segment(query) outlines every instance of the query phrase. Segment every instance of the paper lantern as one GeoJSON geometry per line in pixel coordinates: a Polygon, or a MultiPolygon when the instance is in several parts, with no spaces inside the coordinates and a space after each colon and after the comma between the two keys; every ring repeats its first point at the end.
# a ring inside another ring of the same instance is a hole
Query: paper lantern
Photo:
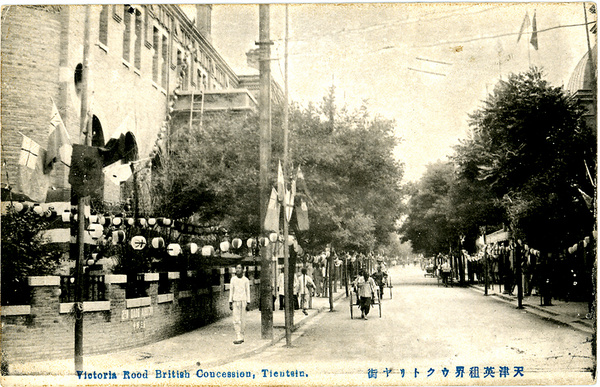
{"type": "Polygon", "coordinates": [[[271,243],[272,242],[275,243],[278,239],[278,234],[276,233],[272,233],[269,235],[269,239],[271,243]]]}
{"type": "Polygon", "coordinates": [[[195,243],[190,243],[186,245],[186,247],[187,251],[191,254],[196,254],[198,251],[198,245],[195,243]]]}
{"type": "Polygon", "coordinates": [[[147,220],[144,218],[139,218],[138,221],[139,225],[143,227],[146,227],[147,225],[147,220]]]}
{"type": "Polygon", "coordinates": [[[232,245],[234,249],[239,249],[242,245],[242,240],[239,238],[234,238],[232,241],[232,245]]]}
{"type": "Polygon", "coordinates": [[[167,218],[163,218],[162,221],[163,225],[168,227],[168,225],[169,227],[172,223],[171,219],[167,218]]]}
{"type": "Polygon", "coordinates": [[[102,215],[98,215],[98,223],[104,226],[106,223],[106,218],[102,215]]]}
{"type": "Polygon", "coordinates": [[[264,237],[261,237],[259,240],[260,245],[264,247],[268,246],[270,242],[269,243],[269,239],[264,237]]]}
{"type": "Polygon", "coordinates": [[[154,218],[149,218],[148,220],[148,224],[149,226],[153,226],[156,225],[156,219],[154,218]]]}
{"type": "Polygon", "coordinates": [[[181,254],[181,247],[179,244],[175,243],[172,243],[167,246],[167,253],[171,256],[176,256],[180,254],[181,254]]]}
{"type": "Polygon", "coordinates": [[[44,212],[41,206],[35,204],[32,210],[35,214],[42,216],[44,213],[44,212]]]}
{"type": "Polygon", "coordinates": [[[54,212],[50,210],[46,210],[44,213],[44,216],[48,218],[52,217],[53,213],[54,212]]]}
{"type": "Polygon", "coordinates": [[[71,213],[66,211],[61,214],[62,221],[65,223],[70,223],[71,213]]]}
{"type": "Polygon", "coordinates": [[[103,234],[104,228],[101,224],[93,223],[89,225],[88,230],[88,231],[93,240],[99,239],[103,234]]]}
{"type": "Polygon", "coordinates": [[[147,243],[145,237],[141,236],[133,236],[130,243],[134,250],[141,250],[145,248],[147,243]]]}
{"type": "Polygon", "coordinates": [[[16,202],[12,204],[12,209],[17,212],[19,212],[23,211],[24,207],[24,205],[23,204],[19,202],[16,202]]]}
{"type": "Polygon", "coordinates": [[[588,236],[587,235],[584,239],[584,247],[588,247],[587,246],[590,242],[590,237],[588,236]]]}
{"type": "Polygon", "coordinates": [[[229,249],[230,245],[228,241],[224,241],[220,243],[220,250],[223,252],[227,252],[229,249]]]}
{"type": "Polygon", "coordinates": [[[202,247],[201,252],[202,256],[209,257],[207,256],[212,256],[214,253],[214,247],[211,245],[206,245],[202,247]]]}
{"type": "Polygon", "coordinates": [[[91,215],[89,218],[90,223],[97,223],[98,221],[98,216],[96,215],[91,215]]]}
{"type": "Polygon", "coordinates": [[[593,238],[597,240],[597,230],[593,230],[592,232],[593,238]]]}
{"type": "Polygon", "coordinates": [[[96,262],[92,259],[88,259],[86,263],[87,263],[88,266],[90,266],[94,264],[96,262]]]}
{"type": "Polygon", "coordinates": [[[293,245],[295,241],[295,237],[292,235],[288,235],[288,245],[293,245]]]}
{"type": "Polygon", "coordinates": [[[151,239],[151,247],[156,249],[163,248],[164,248],[165,244],[164,239],[161,237],[156,237],[151,239]]]}
{"type": "Polygon", "coordinates": [[[112,220],[112,224],[116,226],[118,226],[122,224],[122,218],[118,217],[114,217],[112,220]]]}
{"type": "Polygon", "coordinates": [[[132,218],[127,218],[126,220],[126,224],[129,226],[133,226],[135,224],[135,220],[132,218]]]}
{"type": "Polygon", "coordinates": [[[252,248],[256,246],[256,240],[252,238],[249,238],[246,243],[246,244],[248,248],[252,248]]]}

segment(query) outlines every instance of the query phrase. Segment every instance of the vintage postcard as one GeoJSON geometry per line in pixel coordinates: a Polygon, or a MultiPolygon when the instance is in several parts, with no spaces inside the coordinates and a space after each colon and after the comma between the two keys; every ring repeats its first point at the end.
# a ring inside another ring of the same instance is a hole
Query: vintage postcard
{"type": "Polygon", "coordinates": [[[2,5],[1,11],[1,349],[0,382],[3,386],[224,385],[356,386],[441,385],[587,385],[597,383],[597,10],[594,2],[543,3],[395,3],[2,5]]]}

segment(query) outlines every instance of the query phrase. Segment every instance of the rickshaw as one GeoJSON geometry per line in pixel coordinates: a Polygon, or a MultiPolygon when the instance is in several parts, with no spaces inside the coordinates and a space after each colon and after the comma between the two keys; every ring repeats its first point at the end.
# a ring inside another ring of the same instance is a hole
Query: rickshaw
{"type": "MultiPolygon", "coordinates": [[[[349,301],[350,305],[350,313],[351,319],[353,319],[354,309],[354,307],[357,307],[360,312],[360,309],[359,298],[357,294],[356,289],[353,288],[351,292],[350,293],[349,301]]],[[[379,288],[376,289],[377,296],[372,301],[372,307],[378,306],[379,314],[380,319],[382,316],[381,298],[379,292],[379,288]]]]}

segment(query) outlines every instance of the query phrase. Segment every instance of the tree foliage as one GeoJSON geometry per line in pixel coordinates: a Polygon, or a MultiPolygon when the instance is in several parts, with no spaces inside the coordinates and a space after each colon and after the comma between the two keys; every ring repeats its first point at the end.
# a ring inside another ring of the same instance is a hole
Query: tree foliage
{"type": "Polygon", "coordinates": [[[2,305],[27,302],[28,289],[26,277],[30,276],[53,275],[58,266],[62,253],[45,244],[40,232],[48,228],[48,222],[32,212],[27,212],[20,214],[10,210],[1,218],[2,239],[2,257],[1,263],[2,281],[2,305]]]}
{"type": "Polygon", "coordinates": [[[466,236],[465,246],[472,248],[479,231],[478,226],[489,226],[488,231],[509,225],[517,237],[526,239],[531,246],[548,251],[555,250],[575,242],[590,232],[593,224],[593,211],[587,206],[577,187],[594,197],[594,188],[587,174],[595,177],[596,133],[584,125],[582,108],[563,89],[549,85],[540,70],[533,68],[528,72],[510,75],[506,81],[500,81],[481,108],[470,114],[471,133],[456,147],[450,163],[439,163],[431,165],[421,180],[412,189],[408,217],[402,228],[404,240],[411,240],[415,250],[432,254],[447,251],[449,247],[447,241],[466,236]]]}
{"type": "MultiPolygon", "coordinates": [[[[395,230],[395,223],[399,215],[401,195],[399,183],[402,177],[403,167],[394,157],[393,152],[399,140],[394,134],[394,122],[378,117],[371,117],[365,107],[353,112],[343,109],[336,110],[332,92],[318,105],[310,104],[305,107],[293,104],[290,109],[290,179],[294,177],[298,166],[302,168],[309,193],[308,206],[310,231],[299,234],[303,247],[316,251],[331,242],[336,248],[369,251],[378,243],[386,243],[390,232],[395,230]]],[[[259,140],[257,115],[244,116],[225,114],[205,118],[203,127],[195,126],[191,129],[186,125],[176,129],[170,141],[170,153],[154,176],[156,207],[159,213],[177,218],[188,218],[194,216],[202,221],[227,228],[231,234],[257,236],[260,230],[259,209],[259,140]]],[[[276,187],[277,166],[283,155],[282,112],[280,107],[274,105],[272,123],[272,145],[271,182],[276,187]]]]}

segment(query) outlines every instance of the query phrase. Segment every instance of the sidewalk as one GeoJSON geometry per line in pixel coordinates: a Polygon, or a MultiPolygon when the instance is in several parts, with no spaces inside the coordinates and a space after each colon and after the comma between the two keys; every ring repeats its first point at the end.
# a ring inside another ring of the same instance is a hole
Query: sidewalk
{"type": "MultiPolygon", "coordinates": [[[[544,319],[552,321],[559,324],[567,325],[579,331],[590,334],[594,331],[593,319],[587,319],[586,315],[588,312],[588,302],[568,302],[552,299],[552,306],[540,306],[540,296],[531,296],[524,296],[522,304],[528,312],[535,314],[544,319]]],[[[488,289],[488,295],[518,307],[518,301],[516,293],[513,296],[499,292],[498,284],[493,287],[488,289]]],[[[481,284],[470,285],[471,288],[483,293],[485,292],[485,286],[481,284]]]]}
{"type": "MultiPolygon", "coordinates": [[[[155,368],[176,370],[193,369],[200,367],[207,368],[220,365],[258,353],[273,345],[285,337],[284,320],[284,311],[275,310],[273,314],[273,340],[261,338],[261,314],[259,310],[252,310],[247,313],[245,343],[238,345],[232,344],[235,336],[230,317],[224,318],[206,326],[162,341],[139,347],[105,354],[84,355],[84,371],[104,372],[111,370],[128,370],[132,372],[148,370],[154,370],[155,368]]],[[[9,375],[74,375],[74,363],[73,358],[13,364],[9,364],[9,375]]],[[[308,315],[304,315],[300,309],[294,312],[294,331],[319,313],[329,309],[329,298],[313,298],[312,309],[308,309],[308,315]]],[[[335,301],[346,295],[343,288],[333,295],[335,301]]]]}

